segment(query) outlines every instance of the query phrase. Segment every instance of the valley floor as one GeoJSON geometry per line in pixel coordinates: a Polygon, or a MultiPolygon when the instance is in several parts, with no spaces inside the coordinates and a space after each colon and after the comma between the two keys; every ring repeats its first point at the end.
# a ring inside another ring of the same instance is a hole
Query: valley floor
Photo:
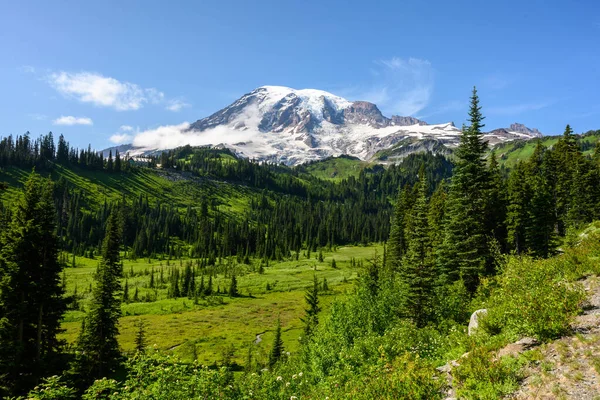
{"type": "MultiPolygon", "coordinates": [[[[175,354],[187,361],[195,358],[206,366],[221,361],[227,356],[239,364],[243,364],[250,350],[256,359],[265,359],[271,346],[277,319],[281,319],[285,351],[295,352],[298,347],[303,325],[300,319],[304,316],[306,288],[312,285],[314,275],[321,286],[325,280],[329,290],[321,290],[320,298],[322,309],[327,310],[335,298],[351,293],[359,268],[352,264],[372,258],[377,251],[381,254],[381,246],[373,245],[365,247],[341,247],[331,252],[323,252],[323,262],[317,261],[318,253],[312,253],[310,260],[301,254],[298,261],[273,262],[260,274],[255,266],[236,265],[239,297],[231,298],[226,294],[231,278],[218,271],[213,281],[214,290],[220,289],[221,294],[198,299],[197,304],[189,297],[167,298],[168,283],[159,285],[159,270],[163,270],[164,280],[168,281],[169,270],[179,269],[182,274],[186,264],[192,260],[171,260],[169,267],[164,260],[124,260],[124,267],[130,299],[137,288],[140,301],[131,301],[122,305],[119,342],[124,351],[132,351],[139,320],[145,323],[148,346],[175,354]],[[149,275],[153,272],[157,282],[156,289],[149,289],[149,275]],[[147,295],[158,297],[150,301],[143,301],[147,295]],[[335,268],[331,266],[333,258],[337,261],[335,268]]],[[[71,344],[77,340],[86,305],[90,295],[90,288],[98,260],[77,257],[74,268],[67,268],[65,273],[67,296],[77,292],[82,298],[79,310],[67,311],[62,326],[66,331],[60,336],[71,344]]],[[[196,276],[196,285],[200,284],[200,278],[196,276]]]]}

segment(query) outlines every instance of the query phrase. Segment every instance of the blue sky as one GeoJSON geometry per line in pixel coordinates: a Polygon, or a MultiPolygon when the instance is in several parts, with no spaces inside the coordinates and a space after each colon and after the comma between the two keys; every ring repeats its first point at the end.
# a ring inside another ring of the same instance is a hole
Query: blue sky
{"type": "Polygon", "coordinates": [[[600,4],[597,0],[455,1],[213,1],[2,1],[0,5],[0,136],[28,131],[35,135],[48,132],[63,133],[73,145],[101,148],[111,145],[110,138],[125,140],[139,131],[194,121],[208,115],[262,84],[323,89],[352,100],[369,100],[377,103],[385,114],[412,114],[432,123],[453,121],[459,126],[466,118],[466,107],[472,85],[478,85],[488,129],[507,126],[518,121],[548,134],[561,133],[568,122],[578,132],[600,128],[600,4]]]}

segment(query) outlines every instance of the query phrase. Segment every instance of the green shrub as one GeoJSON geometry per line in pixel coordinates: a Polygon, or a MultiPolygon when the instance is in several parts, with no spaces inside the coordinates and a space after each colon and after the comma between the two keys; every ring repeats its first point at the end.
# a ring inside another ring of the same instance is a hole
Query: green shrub
{"type": "Polygon", "coordinates": [[[505,267],[502,274],[497,277],[496,285],[488,302],[489,306],[488,317],[483,320],[482,327],[492,335],[501,332],[511,337],[526,335],[535,337],[541,340],[548,340],[559,337],[568,332],[570,319],[579,311],[579,305],[584,297],[583,291],[566,277],[573,274],[573,268],[565,261],[568,257],[560,257],[544,260],[537,260],[527,257],[510,257],[505,267]]]}
{"type": "Polygon", "coordinates": [[[34,388],[27,396],[27,400],[63,400],[76,399],[76,391],[65,384],[59,376],[52,376],[47,378],[39,385],[34,388]]]}
{"type": "Polygon", "coordinates": [[[475,347],[468,355],[460,360],[460,365],[453,370],[454,381],[457,389],[457,397],[462,399],[493,400],[497,399],[512,392],[518,388],[518,384],[521,377],[521,369],[526,361],[512,357],[504,357],[500,359],[495,359],[493,353],[484,347],[475,347]]]}

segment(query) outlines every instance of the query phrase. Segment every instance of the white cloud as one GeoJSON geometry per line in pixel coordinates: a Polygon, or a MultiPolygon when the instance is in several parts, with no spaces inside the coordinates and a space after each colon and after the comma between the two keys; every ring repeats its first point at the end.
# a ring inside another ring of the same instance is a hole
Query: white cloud
{"type": "Polygon", "coordinates": [[[92,119],[85,117],[63,116],[61,116],[53,121],[54,126],[55,125],[65,125],[69,126],[76,125],[93,125],[93,123],[92,119]]]}
{"type": "Polygon", "coordinates": [[[428,106],[434,87],[434,70],[429,61],[416,58],[404,59],[396,57],[388,60],[380,60],[375,62],[375,68],[370,70],[374,81],[367,87],[353,89],[351,96],[359,100],[364,100],[372,102],[379,106],[384,112],[408,116],[414,115],[428,106]]]}
{"type": "Polygon", "coordinates": [[[134,137],[132,134],[135,130],[133,126],[127,125],[121,125],[117,133],[114,134],[108,139],[112,142],[116,144],[121,144],[130,143],[134,137]]]}
{"type": "Polygon", "coordinates": [[[147,103],[158,103],[164,100],[164,94],[153,88],[146,89],[129,82],[122,82],[113,78],[90,72],[70,73],[63,71],[51,74],[47,78],[49,82],[57,91],[66,96],[73,97],[82,102],[91,103],[95,105],[114,108],[119,111],[140,109],[147,103]]]}
{"type": "Polygon", "coordinates": [[[131,135],[127,134],[120,134],[118,133],[113,135],[108,139],[112,142],[116,144],[122,144],[127,143],[131,141],[133,137],[131,135]]]}
{"type": "Polygon", "coordinates": [[[166,108],[167,110],[175,112],[179,112],[182,108],[188,107],[191,105],[183,101],[178,99],[168,101],[166,108]]]}
{"type": "Polygon", "coordinates": [[[548,107],[555,103],[554,101],[541,101],[543,102],[529,103],[525,103],[503,106],[491,107],[485,111],[492,115],[509,115],[520,114],[524,112],[531,111],[535,111],[543,109],[548,107]]]}
{"type": "Polygon", "coordinates": [[[261,118],[261,114],[256,104],[252,107],[247,107],[243,113],[229,123],[230,126],[218,126],[214,128],[203,131],[196,131],[190,130],[190,123],[186,122],[176,125],[168,125],[162,126],[137,133],[133,140],[133,146],[140,147],[148,150],[155,149],[170,149],[189,144],[195,146],[215,145],[226,143],[251,142],[262,135],[258,128],[261,118]],[[230,129],[234,126],[239,123],[244,125],[246,129],[240,130],[230,129]]]}

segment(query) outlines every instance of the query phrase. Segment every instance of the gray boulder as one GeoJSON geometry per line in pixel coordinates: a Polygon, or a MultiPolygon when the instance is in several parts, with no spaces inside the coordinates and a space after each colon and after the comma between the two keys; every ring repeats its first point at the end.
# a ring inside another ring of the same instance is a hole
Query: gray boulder
{"type": "Polygon", "coordinates": [[[479,327],[481,318],[486,316],[488,312],[487,309],[480,309],[478,310],[477,310],[471,315],[470,320],[468,327],[468,335],[471,336],[475,334],[479,327]]]}

